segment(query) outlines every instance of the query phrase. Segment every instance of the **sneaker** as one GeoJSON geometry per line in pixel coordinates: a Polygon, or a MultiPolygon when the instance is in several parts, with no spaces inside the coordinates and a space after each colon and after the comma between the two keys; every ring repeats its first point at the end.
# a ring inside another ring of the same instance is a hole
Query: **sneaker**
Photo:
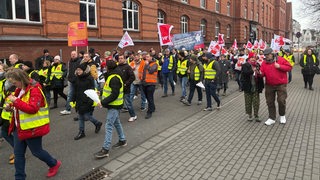
{"type": "Polygon", "coordinates": [[[255,118],[254,118],[256,122],[261,122],[261,118],[260,120],[259,116],[255,116],[255,118]]]}
{"type": "Polygon", "coordinates": [[[253,119],[252,115],[248,115],[248,121],[253,121],[253,119]]]}
{"type": "Polygon", "coordinates": [[[103,123],[101,122],[100,122],[96,125],[95,129],[95,133],[98,133],[100,130],[103,123]]]}
{"type": "Polygon", "coordinates": [[[62,163],[60,162],[62,161],[57,160],[57,161],[56,165],[50,168],[49,169],[48,174],[47,172],[47,177],[52,177],[56,175],[62,163]]]}
{"type": "Polygon", "coordinates": [[[130,117],[128,120],[128,122],[132,122],[136,120],[137,120],[137,116],[133,116],[135,117],[130,117]]]}
{"type": "Polygon", "coordinates": [[[222,95],[222,96],[226,96],[226,92],[225,91],[222,95]]]}
{"type": "Polygon", "coordinates": [[[141,107],[140,109],[142,112],[148,109],[146,108],[141,107]]]}
{"type": "Polygon", "coordinates": [[[110,156],[109,155],[109,150],[107,150],[103,148],[98,152],[94,154],[94,155],[96,159],[100,159],[106,157],[110,156]]]}
{"type": "Polygon", "coordinates": [[[186,100],[182,102],[184,103],[182,104],[188,105],[186,106],[191,106],[191,103],[186,100]]]}
{"type": "Polygon", "coordinates": [[[165,94],[160,97],[169,97],[167,96],[169,95],[165,94]]]}
{"type": "Polygon", "coordinates": [[[202,103],[202,101],[198,101],[197,105],[201,105],[202,103]]]}
{"type": "Polygon", "coordinates": [[[152,113],[147,113],[145,117],[145,119],[150,119],[152,117],[152,113]]]}
{"type": "Polygon", "coordinates": [[[281,124],[285,124],[286,123],[286,119],[285,116],[280,116],[280,122],[281,124]]]}
{"type": "Polygon", "coordinates": [[[111,147],[116,148],[123,147],[127,146],[127,141],[126,140],[122,141],[119,140],[118,143],[115,144],[111,147]]]}
{"type": "Polygon", "coordinates": [[[203,109],[203,111],[212,111],[212,108],[210,107],[206,107],[208,108],[203,109]]]}
{"type": "Polygon", "coordinates": [[[275,121],[269,118],[265,123],[265,124],[269,126],[270,125],[274,124],[275,122],[275,121]]]}
{"type": "Polygon", "coordinates": [[[63,115],[70,115],[71,113],[71,111],[65,110],[59,112],[63,115]]]}
{"type": "Polygon", "coordinates": [[[78,121],[78,117],[74,117],[73,119],[74,121],[78,121]]]}

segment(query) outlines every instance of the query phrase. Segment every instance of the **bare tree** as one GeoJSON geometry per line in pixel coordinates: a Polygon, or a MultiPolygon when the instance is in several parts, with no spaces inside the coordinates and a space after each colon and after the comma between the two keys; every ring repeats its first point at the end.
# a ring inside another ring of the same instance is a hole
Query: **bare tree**
{"type": "Polygon", "coordinates": [[[308,18],[312,24],[309,24],[313,27],[319,29],[320,27],[319,20],[320,22],[320,0],[300,0],[300,2],[304,5],[301,8],[302,11],[301,12],[300,16],[309,17],[311,18],[308,18]]]}

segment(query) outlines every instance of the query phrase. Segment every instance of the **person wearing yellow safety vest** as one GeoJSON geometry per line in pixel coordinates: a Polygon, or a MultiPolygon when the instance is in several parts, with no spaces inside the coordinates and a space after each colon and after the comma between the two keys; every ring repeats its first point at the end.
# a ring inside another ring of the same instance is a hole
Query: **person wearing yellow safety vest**
{"type": "Polygon", "coordinates": [[[197,56],[195,55],[191,55],[189,62],[189,66],[187,70],[188,75],[189,79],[189,95],[187,101],[186,99],[182,101],[185,105],[190,106],[192,101],[195,90],[196,89],[197,89],[198,97],[198,104],[199,106],[202,102],[202,100],[203,96],[201,87],[197,86],[196,84],[203,81],[203,67],[199,61],[197,56]]]}
{"type": "Polygon", "coordinates": [[[160,51],[157,56],[155,58],[158,65],[158,73],[157,77],[159,85],[160,83],[161,88],[163,88],[163,84],[162,69],[162,64],[163,64],[161,60],[163,56],[163,55],[160,51]]]}
{"type": "Polygon", "coordinates": [[[307,88],[307,85],[309,85],[309,89],[312,90],[314,90],[312,86],[313,84],[313,80],[316,73],[316,69],[318,65],[319,67],[319,61],[318,59],[313,52],[312,49],[307,49],[305,54],[301,57],[300,62],[300,66],[302,67],[301,72],[302,72],[305,86],[304,88],[307,88]]]}
{"type": "Polygon", "coordinates": [[[12,54],[9,56],[9,60],[11,67],[17,68],[21,68],[22,64],[23,61],[19,59],[17,54],[12,54]]]}
{"type": "Polygon", "coordinates": [[[34,79],[35,81],[40,82],[40,77],[38,73],[33,67],[33,63],[30,61],[23,61],[22,65],[21,69],[22,67],[22,70],[26,71],[30,78],[34,79]]]}
{"type": "Polygon", "coordinates": [[[139,71],[141,72],[142,76],[140,77],[144,93],[148,102],[148,108],[147,113],[145,117],[145,119],[148,119],[152,117],[152,113],[155,112],[156,107],[155,109],[154,97],[155,87],[157,83],[158,64],[157,64],[155,59],[148,53],[146,56],[146,59],[144,65],[139,67],[139,71]]]}
{"type": "Polygon", "coordinates": [[[26,148],[28,147],[33,155],[45,163],[50,167],[46,177],[52,177],[56,175],[62,162],[54,158],[45,150],[42,147],[42,136],[49,133],[49,113],[48,106],[42,91],[41,90],[41,85],[37,82],[28,77],[27,73],[20,69],[15,68],[7,71],[6,74],[6,79],[12,84],[17,87],[15,91],[14,95],[9,95],[8,97],[11,103],[6,106],[6,111],[12,111],[13,115],[11,121],[9,129],[9,134],[13,132],[14,140],[15,170],[15,179],[26,179],[25,166],[25,158],[26,148]],[[41,132],[41,135],[33,137],[25,137],[22,133],[22,131],[33,132],[41,132]]]}
{"type": "Polygon", "coordinates": [[[54,59],[53,64],[51,68],[51,74],[50,79],[51,87],[53,91],[54,99],[54,105],[49,109],[53,109],[57,108],[58,94],[64,99],[67,101],[67,97],[65,93],[64,95],[63,89],[64,91],[64,78],[65,78],[67,74],[67,70],[65,66],[61,61],[61,59],[59,55],[58,55],[54,57],[54,59]]]}
{"type": "MultiPolygon", "coordinates": [[[[0,97],[1,107],[5,108],[7,103],[8,103],[9,99],[7,98],[9,94],[13,93],[15,89],[15,86],[13,86],[9,83],[6,80],[5,76],[5,72],[7,68],[7,66],[3,64],[0,64],[0,97]]],[[[12,114],[11,112],[0,109],[1,114],[0,119],[1,117],[1,136],[9,143],[12,148],[14,147],[14,144],[13,135],[8,133],[9,129],[10,122],[11,120],[12,114]]],[[[11,154],[9,158],[9,164],[14,164],[14,154],[11,154]]]]}
{"type": "Polygon", "coordinates": [[[177,71],[178,72],[176,72],[180,80],[181,90],[182,88],[182,93],[180,99],[181,103],[185,98],[186,100],[187,95],[187,91],[186,91],[188,79],[188,75],[187,71],[189,66],[189,62],[185,55],[186,54],[182,51],[178,53],[177,71]]]}
{"type": "Polygon", "coordinates": [[[205,64],[204,65],[204,73],[205,87],[206,93],[207,105],[204,111],[212,111],[211,95],[213,97],[217,104],[217,109],[221,109],[220,108],[221,103],[218,95],[217,94],[217,84],[219,76],[220,76],[221,70],[219,63],[213,59],[213,57],[212,53],[206,53],[204,58],[203,59],[205,64]]]}
{"type": "Polygon", "coordinates": [[[108,109],[107,113],[106,122],[106,130],[105,128],[106,133],[103,145],[101,150],[94,154],[94,157],[97,159],[108,157],[111,144],[112,138],[113,127],[115,127],[118,134],[119,140],[113,147],[116,148],[123,147],[127,145],[126,139],[119,117],[121,107],[122,108],[124,100],[123,101],[124,95],[124,85],[120,75],[120,72],[115,61],[107,61],[106,64],[107,71],[105,75],[106,81],[103,88],[102,98],[101,103],[98,103],[98,106],[103,107],[108,109]]]}
{"type": "MultiPolygon", "coordinates": [[[[291,50],[289,49],[285,49],[284,52],[283,58],[287,60],[293,68],[294,65],[295,63],[295,58],[291,52],[291,50]]],[[[292,80],[292,71],[289,71],[288,74],[288,82],[289,84],[292,80]]]]}
{"type": "Polygon", "coordinates": [[[167,97],[168,85],[168,79],[170,84],[172,92],[172,95],[175,95],[175,87],[173,77],[173,70],[175,69],[174,58],[170,53],[170,51],[167,47],[167,49],[165,49],[165,52],[164,57],[163,55],[161,59],[162,65],[162,71],[163,81],[163,85],[164,95],[163,93],[162,97],[167,97]]]}
{"type": "Polygon", "coordinates": [[[51,64],[50,60],[44,60],[42,68],[38,71],[40,82],[40,83],[42,86],[43,91],[45,95],[48,105],[50,105],[51,97],[50,77],[51,75],[51,64]]]}

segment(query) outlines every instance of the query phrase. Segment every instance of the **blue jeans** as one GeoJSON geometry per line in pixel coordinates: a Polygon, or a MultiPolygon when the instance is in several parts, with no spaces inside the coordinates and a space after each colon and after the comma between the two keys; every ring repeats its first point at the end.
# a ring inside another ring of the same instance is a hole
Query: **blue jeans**
{"type": "Polygon", "coordinates": [[[127,108],[130,115],[130,117],[134,117],[136,115],[134,110],[133,107],[132,103],[133,99],[132,97],[132,100],[130,94],[124,94],[124,100],[127,108]]]}
{"type": "Polygon", "coordinates": [[[42,137],[39,137],[27,139],[22,141],[18,139],[17,133],[16,129],[13,134],[14,138],[14,146],[15,164],[14,162],[16,172],[15,173],[15,179],[18,180],[23,180],[26,178],[25,167],[25,161],[26,163],[25,156],[26,150],[27,146],[28,146],[33,155],[42,161],[46,163],[49,167],[53,167],[57,164],[57,160],[52,157],[48,152],[43,149],[42,148],[42,137]]]}
{"type": "Polygon", "coordinates": [[[143,86],[143,90],[146,96],[148,103],[148,107],[147,114],[153,114],[151,113],[155,112],[154,94],[155,90],[155,85],[145,85],[147,86],[143,86]]]}
{"type": "Polygon", "coordinates": [[[93,112],[87,112],[83,114],[78,113],[78,116],[79,120],[78,118],[79,124],[79,131],[85,131],[85,119],[89,119],[89,121],[90,121],[96,126],[99,122],[98,120],[93,117],[93,112]]]}
{"type": "Polygon", "coordinates": [[[65,105],[67,111],[71,111],[71,108],[70,103],[72,99],[75,89],[75,84],[70,82],[68,82],[69,89],[67,97],[66,107],[65,105]]]}
{"type": "Polygon", "coordinates": [[[173,72],[168,72],[170,73],[163,73],[163,82],[164,94],[167,95],[168,87],[168,80],[169,78],[170,87],[171,85],[172,93],[176,92],[175,91],[175,88],[173,80],[173,72]]]}
{"type": "Polygon", "coordinates": [[[181,77],[180,80],[181,85],[182,93],[181,97],[186,97],[187,96],[186,87],[188,81],[188,77],[186,75],[185,77],[181,77]]]}
{"type": "Polygon", "coordinates": [[[288,82],[289,84],[292,80],[292,71],[289,71],[288,74],[288,82]]]}
{"type": "Polygon", "coordinates": [[[217,104],[217,106],[220,106],[220,101],[219,97],[216,92],[217,90],[217,83],[215,82],[211,82],[213,81],[206,80],[205,83],[206,96],[207,102],[207,107],[212,107],[211,95],[213,97],[217,104]]]}
{"type": "Polygon", "coordinates": [[[105,138],[103,146],[104,149],[109,150],[110,148],[112,138],[113,126],[114,126],[118,134],[120,142],[126,140],[121,123],[119,117],[120,110],[118,109],[108,109],[106,120],[107,121],[105,126],[106,132],[105,138]]]}
{"type": "Polygon", "coordinates": [[[145,109],[147,104],[146,101],[147,101],[146,98],[144,91],[143,93],[142,85],[140,84],[133,84],[132,82],[130,89],[130,98],[133,103],[134,94],[135,95],[138,88],[140,90],[141,98],[141,109],[145,109]]]}

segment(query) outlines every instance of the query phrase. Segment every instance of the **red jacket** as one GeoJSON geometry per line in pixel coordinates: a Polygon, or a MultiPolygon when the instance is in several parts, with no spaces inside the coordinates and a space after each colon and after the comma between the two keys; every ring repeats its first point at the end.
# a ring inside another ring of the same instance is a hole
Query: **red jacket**
{"type": "Polygon", "coordinates": [[[276,85],[287,84],[288,82],[287,72],[291,71],[292,67],[288,61],[287,61],[282,57],[278,56],[277,58],[277,62],[280,66],[280,68],[279,69],[275,68],[275,62],[271,63],[266,63],[266,61],[263,61],[260,69],[263,77],[264,75],[266,80],[267,81],[265,81],[267,85],[271,85],[272,86],[276,85]]]}
{"type": "MultiPolygon", "coordinates": [[[[12,120],[9,129],[9,134],[14,131],[14,127],[19,128],[20,130],[19,112],[18,110],[22,111],[26,113],[33,114],[37,113],[39,111],[40,107],[44,107],[45,105],[44,97],[43,97],[39,88],[41,88],[41,85],[33,80],[31,80],[30,84],[26,87],[24,95],[20,96],[23,97],[26,93],[26,92],[30,91],[30,98],[28,103],[24,102],[19,98],[16,99],[12,104],[13,108],[14,106],[16,110],[13,112],[16,114],[17,122],[17,127],[15,124],[15,116],[12,116],[12,120]]],[[[20,88],[17,88],[15,91],[14,95],[17,97],[18,97],[21,90],[20,88]]]]}

